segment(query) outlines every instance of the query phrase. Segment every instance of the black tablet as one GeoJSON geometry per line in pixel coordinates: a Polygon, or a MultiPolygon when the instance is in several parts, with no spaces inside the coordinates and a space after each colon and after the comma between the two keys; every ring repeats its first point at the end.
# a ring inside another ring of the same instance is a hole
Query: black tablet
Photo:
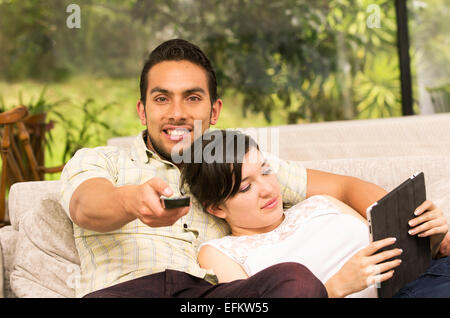
{"type": "Polygon", "coordinates": [[[429,267],[431,260],[431,253],[429,237],[420,238],[416,235],[412,235],[408,234],[409,226],[408,221],[415,217],[414,210],[426,200],[425,182],[423,172],[414,175],[405,181],[367,209],[367,217],[370,229],[371,241],[376,241],[390,237],[397,238],[396,243],[381,250],[380,251],[396,248],[401,248],[403,252],[400,257],[402,261],[401,265],[394,269],[394,276],[388,280],[377,285],[378,297],[383,298],[391,298],[402,287],[422,274],[429,267]]]}

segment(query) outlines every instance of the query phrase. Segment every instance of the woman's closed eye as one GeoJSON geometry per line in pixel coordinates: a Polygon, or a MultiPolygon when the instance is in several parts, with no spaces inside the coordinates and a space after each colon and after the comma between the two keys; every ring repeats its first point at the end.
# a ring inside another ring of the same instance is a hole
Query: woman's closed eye
{"type": "Polygon", "coordinates": [[[250,189],[251,185],[252,184],[248,184],[241,186],[241,188],[239,190],[239,192],[244,193],[242,192],[246,192],[250,189]]]}
{"type": "MultiPolygon", "coordinates": [[[[269,165],[266,165],[261,168],[261,175],[265,176],[273,174],[273,170],[272,169],[269,165]]],[[[246,184],[242,185],[240,189],[239,188],[239,192],[244,193],[242,192],[247,192],[251,187],[251,183],[246,184]]]]}
{"type": "Polygon", "coordinates": [[[271,167],[269,166],[264,166],[266,167],[262,167],[262,169],[261,174],[264,175],[268,175],[273,174],[273,171],[271,167]]]}

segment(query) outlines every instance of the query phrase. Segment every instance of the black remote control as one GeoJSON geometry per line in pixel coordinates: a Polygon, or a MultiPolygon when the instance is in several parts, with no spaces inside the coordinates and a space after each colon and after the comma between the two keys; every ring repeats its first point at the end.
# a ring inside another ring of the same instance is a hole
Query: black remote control
{"type": "Polygon", "coordinates": [[[165,209],[169,209],[183,207],[188,207],[190,204],[190,196],[174,197],[173,198],[169,197],[161,196],[161,200],[162,204],[165,209]]]}

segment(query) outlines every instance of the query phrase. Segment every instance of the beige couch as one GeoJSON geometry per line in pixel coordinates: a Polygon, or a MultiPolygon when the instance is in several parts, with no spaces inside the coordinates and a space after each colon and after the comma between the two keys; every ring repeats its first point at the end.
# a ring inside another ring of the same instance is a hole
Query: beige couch
{"type": "MultiPolygon", "coordinates": [[[[434,201],[444,212],[450,224],[450,114],[440,114],[386,119],[334,122],[252,129],[245,130],[263,144],[263,150],[268,150],[278,154],[281,158],[304,161],[305,167],[358,177],[375,183],[389,190],[414,173],[420,171],[424,172],[426,181],[428,198],[434,201]]],[[[79,276],[79,260],[73,238],[72,225],[58,202],[60,187],[60,181],[43,181],[13,184],[9,199],[9,214],[11,225],[0,229],[1,266],[0,271],[0,295],[6,297],[74,297],[74,288],[79,276]]],[[[112,138],[107,144],[128,147],[130,142],[134,137],[112,138]]]]}

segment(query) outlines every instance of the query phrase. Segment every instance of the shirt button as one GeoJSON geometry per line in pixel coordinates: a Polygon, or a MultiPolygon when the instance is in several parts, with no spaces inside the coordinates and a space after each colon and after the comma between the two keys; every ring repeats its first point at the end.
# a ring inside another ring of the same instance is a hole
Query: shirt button
{"type": "Polygon", "coordinates": [[[183,225],[184,230],[185,229],[189,228],[188,227],[188,226],[185,222],[183,225]]]}

